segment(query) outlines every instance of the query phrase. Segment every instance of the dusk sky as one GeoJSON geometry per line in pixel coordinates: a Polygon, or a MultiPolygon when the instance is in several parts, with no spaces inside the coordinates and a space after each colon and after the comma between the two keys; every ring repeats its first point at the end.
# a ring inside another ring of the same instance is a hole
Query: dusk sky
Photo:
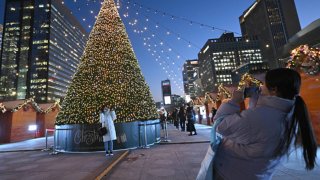
{"type": "MultiPolygon", "coordinates": [[[[120,0],[120,15],[127,29],[128,34],[141,67],[142,71],[154,97],[155,101],[161,101],[161,81],[169,78],[172,84],[172,92],[175,94],[183,95],[182,74],[181,68],[186,59],[196,59],[200,49],[208,39],[219,38],[224,31],[217,28],[233,32],[240,33],[239,17],[255,0],[156,0],[141,0],[131,1],[129,5],[126,0],[120,0]],[[208,25],[216,28],[214,29],[205,27],[208,25]],[[144,39],[148,40],[149,37],[149,41],[144,44],[144,39]],[[134,5],[133,1],[139,4],[134,5]],[[182,91],[177,87],[181,87],[182,91]]],[[[94,17],[98,12],[101,5],[97,0],[65,0],[66,4],[77,17],[89,32],[94,22],[94,17]]],[[[320,17],[319,9],[320,5],[320,0],[297,0],[295,1],[301,26],[303,28],[320,17]]],[[[0,0],[0,23],[3,24],[4,6],[6,0],[0,0]]],[[[241,36],[237,33],[236,36],[241,36]]]]}

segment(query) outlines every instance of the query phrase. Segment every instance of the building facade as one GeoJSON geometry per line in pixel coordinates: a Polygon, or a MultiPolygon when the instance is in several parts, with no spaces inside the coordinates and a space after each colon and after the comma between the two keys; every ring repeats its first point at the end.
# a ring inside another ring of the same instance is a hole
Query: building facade
{"type": "Polygon", "coordinates": [[[197,59],[193,59],[195,60],[188,60],[184,63],[182,72],[183,78],[184,87],[184,91],[186,95],[190,95],[190,97],[195,97],[195,86],[194,82],[199,76],[199,63],[197,59]]]}
{"type": "Polygon", "coordinates": [[[261,55],[260,45],[259,41],[254,37],[251,38],[235,37],[233,33],[223,33],[220,38],[216,39],[209,39],[198,54],[199,62],[199,68],[202,85],[205,92],[211,92],[216,91],[219,84],[233,84],[232,75],[232,71],[238,67],[244,64],[259,64],[263,63],[262,54],[261,55]]]}
{"type": "Polygon", "coordinates": [[[164,105],[171,105],[172,103],[172,99],[171,95],[172,97],[171,90],[171,83],[169,79],[161,81],[162,94],[163,100],[164,105]]]}
{"type": "Polygon", "coordinates": [[[0,84],[0,100],[13,100],[30,98],[34,98],[36,102],[50,102],[64,97],[73,75],[77,68],[86,43],[88,34],[67,8],[63,5],[62,0],[37,0],[39,1],[29,0],[22,1],[16,0],[6,0],[5,11],[3,41],[1,57],[0,84]]]}
{"type": "Polygon", "coordinates": [[[1,54],[2,42],[2,37],[3,29],[3,25],[0,24],[0,56],[1,58],[1,54]]]}
{"type": "Polygon", "coordinates": [[[256,0],[239,18],[242,34],[245,37],[253,36],[257,36],[261,43],[263,57],[269,64],[270,68],[274,68],[279,67],[277,60],[278,53],[278,49],[279,49],[288,42],[288,39],[298,32],[301,28],[296,9],[295,5],[294,0],[256,0]]]}

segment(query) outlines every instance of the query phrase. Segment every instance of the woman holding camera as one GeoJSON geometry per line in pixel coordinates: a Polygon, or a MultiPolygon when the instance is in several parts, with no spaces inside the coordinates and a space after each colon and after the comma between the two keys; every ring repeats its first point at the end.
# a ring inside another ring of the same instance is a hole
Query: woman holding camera
{"type": "Polygon", "coordinates": [[[230,101],[221,105],[217,112],[215,118],[224,117],[221,123],[217,126],[217,131],[223,136],[223,140],[218,149],[217,155],[214,164],[214,179],[271,179],[276,168],[287,154],[291,152],[292,145],[298,142],[302,145],[302,150],[307,170],[311,170],[314,168],[317,149],[315,138],[313,133],[308,114],[307,108],[303,100],[299,95],[301,82],[301,77],[296,71],[284,68],[278,68],[267,72],[264,85],[255,97],[259,97],[256,102],[253,95],[250,100],[254,101],[255,106],[241,112],[239,105],[244,99],[242,91],[235,91],[230,101]]]}

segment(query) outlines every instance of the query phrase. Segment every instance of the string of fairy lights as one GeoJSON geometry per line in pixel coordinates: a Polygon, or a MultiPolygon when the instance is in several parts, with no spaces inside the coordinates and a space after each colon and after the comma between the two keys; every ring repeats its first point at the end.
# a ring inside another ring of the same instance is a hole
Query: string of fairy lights
{"type": "MultiPolygon", "coordinates": [[[[134,1],[117,0],[116,3],[119,10],[123,10],[121,14],[125,23],[130,30],[139,37],[143,42],[145,49],[160,66],[161,69],[166,73],[168,77],[179,90],[183,93],[183,88],[181,74],[182,76],[182,65],[184,61],[191,58],[184,57],[182,53],[177,50],[177,47],[173,48],[165,39],[170,36],[175,36],[175,40],[186,43],[181,47],[194,48],[198,51],[200,50],[200,46],[184,37],[167,26],[164,25],[155,19],[151,18],[152,15],[156,15],[167,18],[171,21],[182,21],[192,26],[197,26],[202,29],[206,29],[212,31],[233,32],[228,30],[209,25],[185,18],[152,8],[143,6],[143,5],[134,1]],[[153,37],[153,41],[148,41],[148,44],[144,41],[152,39],[153,37]],[[155,51],[158,51],[158,56],[155,55],[155,51]],[[164,32],[161,37],[161,31],[165,31],[164,32]],[[160,50],[156,47],[162,47],[160,50]],[[150,47],[153,47],[152,52],[150,47]],[[156,28],[155,29],[151,31],[152,28],[156,28]]],[[[98,4],[102,4],[103,0],[88,0],[79,5],[80,1],[73,0],[74,5],[80,7],[84,3],[89,8],[84,9],[90,11],[89,15],[96,17],[95,12],[92,7],[94,7],[98,4]]],[[[88,23],[88,16],[85,15],[83,8],[77,8],[77,10],[83,14],[82,22],[88,23]]],[[[89,29],[93,26],[89,23],[88,27],[89,29]]],[[[234,32],[236,34],[240,34],[235,32],[234,32]]]]}
{"type": "Polygon", "coordinates": [[[306,74],[313,75],[317,75],[320,71],[320,48],[312,48],[307,45],[302,45],[292,50],[291,55],[291,59],[288,63],[287,67],[295,69],[299,71],[300,70],[304,71],[306,74]]]}
{"type": "MultiPolygon", "coordinates": [[[[56,109],[60,109],[61,107],[59,103],[61,102],[59,101],[57,101],[50,106],[49,108],[45,109],[41,107],[40,106],[39,104],[35,102],[33,98],[31,98],[23,101],[23,103],[18,104],[18,105],[10,110],[12,112],[16,112],[23,108],[28,108],[28,105],[30,105],[34,108],[36,112],[41,113],[47,114],[55,110],[56,109]]],[[[3,113],[7,113],[5,112],[9,111],[5,104],[1,103],[0,104],[0,111],[3,113]]]]}
{"type": "Polygon", "coordinates": [[[102,107],[114,108],[117,114],[117,118],[116,122],[130,122],[140,120],[147,120],[158,119],[157,111],[149,88],[145,81],[129,40],[127,33],[118,13],[116,5],[113,0],[105,0],[103,4],[92,31],[91,32],[83,55],[78,70],[75,74],[66,96],[61,106],[61,110],[56,119],[56,125],[71,124],[94,124],[99,122],[99,113],[102,107]]]}

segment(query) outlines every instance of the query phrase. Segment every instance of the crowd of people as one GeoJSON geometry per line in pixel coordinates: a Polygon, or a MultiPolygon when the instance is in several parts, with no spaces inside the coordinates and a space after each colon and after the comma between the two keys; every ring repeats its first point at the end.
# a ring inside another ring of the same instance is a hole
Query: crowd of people
{"type": "MultiPolygon", "coordinates": [[[[195,111],[194,107],[189,103],[187,103],[186,106],[182,106],[179,108],[174,108],[172,112],[168,112],[163,108],[159,111],[161,124],[162,129],[164,129],[164,123],[166,122],[171,123],[175,126],[177,130],[185,131],[189,132],[189,136],[196,135],[197,135],[197,132],[195,127],[195,123],[198,118],[199,123],[201,120],[202,116],[201,116],[199,108],[195,111]]],[[[216,110],[213,106],[212,109],[211,114],[212,118],[209,120],[213,121],[213,116],[215,115],[216,111],[216,110]]]]}

